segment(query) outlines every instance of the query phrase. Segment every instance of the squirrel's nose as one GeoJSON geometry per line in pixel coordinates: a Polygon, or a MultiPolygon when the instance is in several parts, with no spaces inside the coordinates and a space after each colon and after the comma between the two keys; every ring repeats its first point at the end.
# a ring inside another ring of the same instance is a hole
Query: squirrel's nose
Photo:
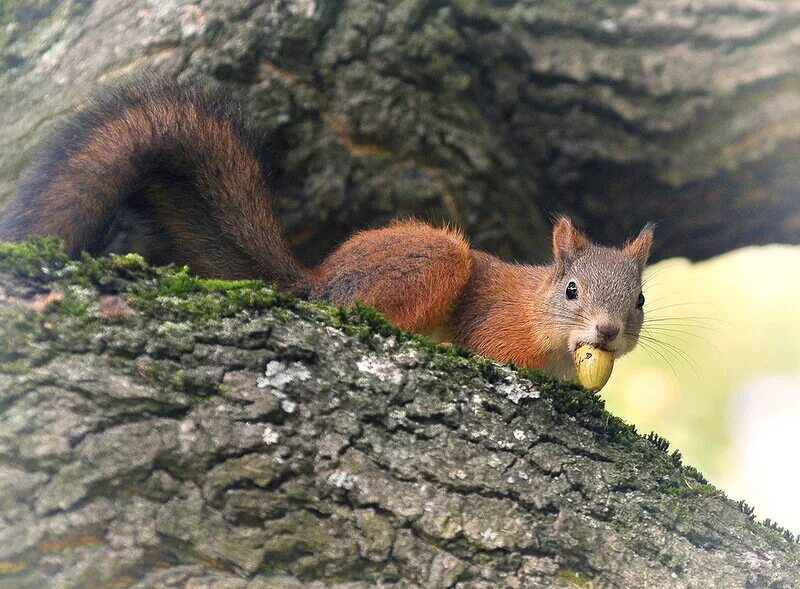
{"type": "Polygon", "coordinates": [[[599,324],[595,327],[598,334],[603,341],[610,341],[614,339],[619,334],[620,330],[618,326],[610,324],[599,324]]]}

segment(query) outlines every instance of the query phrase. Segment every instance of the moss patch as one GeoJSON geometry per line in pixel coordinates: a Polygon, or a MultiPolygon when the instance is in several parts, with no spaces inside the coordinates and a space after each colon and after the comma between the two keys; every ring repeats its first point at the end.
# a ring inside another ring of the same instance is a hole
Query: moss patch
{"type": "Polygon", "coordinates": [[[256,312],[279,307],[293,307],[297,301],[292,295],[278,291],[257,280],[231,281],[204,279],[190,275],[187,268],[168,268],[159,271],[154,284],[140,284],[130,289],[130,301],[133,307],[143,312],[165,317],[170,320],[187,320],[197,323],[206,323],[224,317],[229,317],[245,311],[256,312]]]}
{"type": "Polygon", "coordinates": [[[63,268],[68,261],[63,242],[55,238],[35,238],[18,244],[0,242],[0,268],[22,277],[37,280],[49,280],[55,271],[63,268]]]}
{"type": "Polygon", "coordinates": [[[593,583],[591,579],[578,572],[573,570],[568,567],[562,567],[556,572],[556,577],[566,582],[571,586],[576,587],[592,587],[593,583]]]}

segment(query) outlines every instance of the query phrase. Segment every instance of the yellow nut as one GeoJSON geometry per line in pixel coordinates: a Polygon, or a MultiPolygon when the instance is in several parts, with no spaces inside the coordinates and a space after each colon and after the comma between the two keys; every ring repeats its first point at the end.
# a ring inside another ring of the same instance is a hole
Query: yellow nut
{"type": "Polygon", "coordinates": [[[610,377],[613,368],[614,360],[614,354],[591,345],[586,344],[581,346],[576,350],[575,355],[576,370],[579,383],[586,388],[592,390],[600,390],[607,382],[610,377]]]}

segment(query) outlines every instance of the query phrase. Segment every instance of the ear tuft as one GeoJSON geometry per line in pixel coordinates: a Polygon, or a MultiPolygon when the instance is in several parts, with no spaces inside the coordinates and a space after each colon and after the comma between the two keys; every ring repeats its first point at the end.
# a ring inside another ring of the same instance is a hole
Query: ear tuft
{"type": "Polygon", "coordinates": [[[649,222],[645,225],[636,238],[628,242],[624,247],[624,251],[634,259],[640,271],[644,269],[648,259],[653,240],[655,224],[649,222]]]}
{"type": "Polygon", "coordinates": [[[588,237],[574,226],[569,218],[565,216],[560,216],[556,221],[554,225],[552,235],[554,260],[558,274],[563,275],[569,267],[584,251],[590,244],[588,237]]]}

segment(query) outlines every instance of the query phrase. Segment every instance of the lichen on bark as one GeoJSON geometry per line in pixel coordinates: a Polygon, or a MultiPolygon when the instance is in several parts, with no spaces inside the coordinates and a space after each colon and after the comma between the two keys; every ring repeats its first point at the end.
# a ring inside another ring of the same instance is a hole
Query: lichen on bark
{"type": "Polygon", "coordinates": [[[598,396],[530,371],[520,371],[398,331],[368,308],[340,309],[295,299],[257,282],[228,283],[193,278],[180,269],[153,269],[135,256],[70,262],[51,240],[0,248],[0,587],[199,587],[274,588],[461,587],[791,587],[800,582],[800,549],[774,529],[763,526],[664,449],[663,439],[643,437],[604,409],[598,396]]]}

